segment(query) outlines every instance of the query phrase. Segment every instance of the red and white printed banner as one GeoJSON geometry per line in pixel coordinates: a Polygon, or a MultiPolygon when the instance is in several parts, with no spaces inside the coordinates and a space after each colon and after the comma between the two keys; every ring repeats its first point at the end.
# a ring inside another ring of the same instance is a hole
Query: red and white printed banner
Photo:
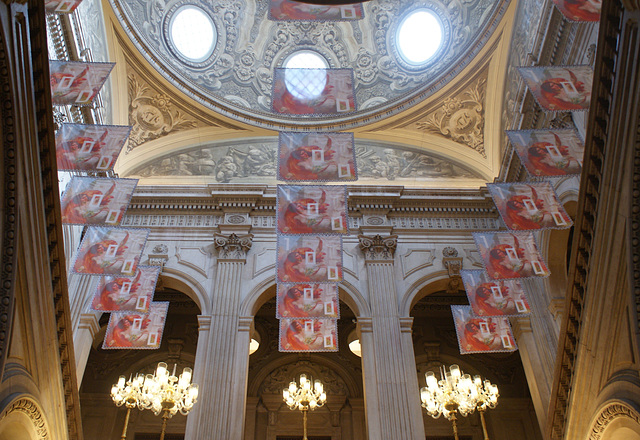
{"type": "Polygon", "coordinates": [[[112,169],[127,139],[132,128],[131,126],[89,125],[80,124],[63,124],[56,134],[56,152],[58,171],[108,171],[112,169]]]}
{"type": "Polygon", "coordinates": [[[517,350],[517,346],[507,317],[478,317],[473,315],[470,306],[456,306],[452,305],[451,309],[454,320],[461,354],[503,352],[511,352],[517,350]]]}
{"type": "Polygon", "coordinates": [[[581,174],[584,151],[584,145],[574,129],[553,130],[547,129],[542,130],[530,130],[510,131],[506,132],[520,159],[530,175],[536,177],[557,177],[581,174]]]}
{"type": "Polygon", "coordinates": [[[96,311],[110,312],[119,311],[131,311],[141,313],[149,313],[149,308],[154,296],[155,288],[160,271],[160,267],[154,266],[138,266],[137,274],[133,277],[121,277],[108,275],[100,278],[92,303],[91,308],[96,311]]]}
{"type": "Polygon", "coordinates": [[[45,10],[47,13],[64,14],[69,14],[75,11],[75,10],[80,4],[83,0],[45,0],[45,10]]]}
{"type": "Polygon", "coordinates": [[[281,318],[339,318],[338,291],[337,284],[303,283],[297,284],[279,284],[277,292],[277,308],[276,317],[281,318]]]}
{"type": "Polygon", "coordinates": [[[553,188],[549,182],[541,182],[539,183],[513,183],[487,184],[488,189],[507,227],[512,230],[568,229],[573,223],[558,199],[553,188]]]}
{"type": "Polygon", "coordinates": [[[575,66],[552,66],[517,68],[538,104],[545,110],[550,111],[584,111],[589,110],[593,77],[593,71],[590,66],[579,65],[575,66]]]}
{"type": "Polygon", "coordinates": [[[76,255],[72,269],[74,273],[104,275],[110,274],[115,275],[134,276],[146,242],[147,237],[150,231],[146,229],[130,229],[90,226],[87,230],[76,255]]]}
{"type": "Polygon", "coordinates": [[[279,351],[284,352],[334,352],[338,351],[337,331],[337,320],[329,319],[280,319],[279,351]]]}
{"type": "Polygon", "coordinates": [[[518,279],[497,281],[489,278],[483,270],[462,270],[461,275],[473,314],[477,316],[512,316],[525,315],[531,312],[522,283],[518,279]]]}
{"type": "Polygon", "coordinates": [[[158,349],[160,346],[165,323],[168,310],[169,302],[152,302],[148,314],[125,312],[115,312],[111,314],[102,348],[105,349],[158,349]]]}
{"type": "Polygon", "coordinates": [[[114,226],[119,225],[128,206],[138,181],[137,179],[120,179],[81,177],[75,176],[68,184],[62,197],[61,202],[62,222],[68,224],[86,224],[97,225],[102,224],[114,226]]]}
{"type": "Polygon", "coordinates": [[[283,114],[298,115],[332,115],[349,113],[356,110],[353,85],[353,71],[349,69],[318,69],[296,68],[276,68],[274,74],[274,84],[272,96],[272,107],[274,112],[283,114]]]}
{"type": "Polygon", "coordinates": [[[329,181],[344,182],[357,180],[357,175],[353,133],[335,133],[281,132],[279,136],[278,161],[278,179],[293,182],[325,182],[329,181]]]}
{"type": "Polygon", "coordinates": [[[52,95],[52,103],[54,106],[73,105],[89,105],[100,90],[116,63],[90,63],[82,62],[50,60],[50,80],[52,95]]]}
{"type": "Polygon", "coordinates": [[[349,21],[362,19],[364,15],[362,5],[358,3],[342,5],[334,5],[326,4],[322,5],[303,3],[298,1],[288,0],[271,0],[270,4],[269,19],[276,21],[349,21]]]}
{"type": "Polygon", "coordinates": [[[301,234],[348,234],[347,211],[347,203],[346,186],[289,185],[277,185],[277,233],[294,235],[301,234]]]}
{"type": "Polygon", "coordinates": [[[477,232],[472,234],[488,274],[492,279],[502,279],[544,277],[549,276],[550,272],[539,251],[532,232],[477,232]]]}
{"type": "Polygon", "coordinates": [[[343,277],[342,266],[342,241],[340,236],[294,236],[277,234],[277,283],[341,282],[343,277]]]}
{"type": "Polygon", "coordinates": [[[599,22],[602,3],[601,0],[553,0],[556,6],[569,21],[580,22],[599,22]]]}

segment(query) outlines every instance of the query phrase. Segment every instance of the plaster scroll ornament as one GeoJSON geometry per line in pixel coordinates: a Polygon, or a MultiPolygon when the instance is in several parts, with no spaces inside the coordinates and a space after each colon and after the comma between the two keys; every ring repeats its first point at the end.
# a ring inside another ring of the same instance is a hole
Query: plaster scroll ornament
{"type": "Polygon", "coordinates": [[[228,236],[216,233],[214,234],[214,245],[218,251],[220,259],[245,259],[252,245],[253,234],[249,234],[241,236],[232,233],[228,236]]]}
{"type": "Polygon", "coordinates": [[[397,245],[397,235],[391,235],[383,238],[381,235],[376,235],[372,237],[363,235],[359,235],[360,248],[364,254],[366,260],[389,260],[393,259],[397,245]]]}

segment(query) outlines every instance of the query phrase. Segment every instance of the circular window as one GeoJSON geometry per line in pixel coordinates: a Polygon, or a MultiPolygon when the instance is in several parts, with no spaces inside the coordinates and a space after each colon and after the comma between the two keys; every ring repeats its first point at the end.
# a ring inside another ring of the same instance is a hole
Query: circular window
{"type": "Polygon", "coordinates": [[[405,61],[413,65],[417,65],[424,64],[436,54],[442,45],[443,37],[443,31],[441,22],[429,9],[418,9],[413,12],[404,18],[398,28],[397,37],[397,45],[401,54],[405,61]]]}
{"type": "Polygon", "coordinates": [[[217,40],[217,35],[214,23],[208,14],[200,8],[189,5],[181,8],[173,15],[169,27],[169,31],[172,42],[178,52],[186,59],[193,62],[199,62],[203,61],[209,57],[213,51],[217,40]]]}
{"type": "Polygon", "coordinates": [[[285,84],[289,92],[295,97],[299,99],[308,100],[318,97],[324,90],[327,81],[325,69],[329,67],[325,59],[317,53],[312,51],[297,51],[289,56],[282,65],[287,69],[285,72],[285,84]]]}

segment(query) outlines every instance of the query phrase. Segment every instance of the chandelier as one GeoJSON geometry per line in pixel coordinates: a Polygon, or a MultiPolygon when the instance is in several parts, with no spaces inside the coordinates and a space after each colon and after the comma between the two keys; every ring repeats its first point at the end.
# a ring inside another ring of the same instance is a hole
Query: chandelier
{"type": "Polygon", "coordinates": [[[283,398],[289,409],[294,410],[298,409],[302,411],[303,415],[303,440],[307,440],[307,411],[323,406],[326,400],[326,394],[323,389],[323,385],[320,380],[316,379],[313,383],[313,388],[311,380],[304,374],[300,374],[300,386],[295,381],[291,381],[288,388],[283,390],[283,398]]]}
{"type": "Polygon", "coordinates": [[[450,365],[449,371],[445,371],[443,366],[440,371],[441,380],[438,380],[432,370],[425,374],[427,386],[421,389],[421,397],[422,405],[433,418],[439,418],[442,414],[448,420],[452,422],[455,440],[458,440],[458,435],[456,421],[456,413],[466,417],[477,409],[480,413],[485,440],[489,440],[484,417],[484,412],[489,408],[495,408],[499,394],[497,386],[487,380],[483,382],[479,375],[473,378],[468,374],[463,374],[458,365],[450,365]]]}

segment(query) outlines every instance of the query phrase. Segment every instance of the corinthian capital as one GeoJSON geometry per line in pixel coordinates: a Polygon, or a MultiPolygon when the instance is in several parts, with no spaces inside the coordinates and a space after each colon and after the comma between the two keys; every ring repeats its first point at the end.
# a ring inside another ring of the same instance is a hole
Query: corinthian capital
{"type": "Polygon", "coordinates": [[[252,245],[253,234],[250,234],[239,236],[233,233],[227,236],[215,232],[214,237],[214,245],[219,253],[219,259],[239,259],[243,260],[246,259],[247,254],[252,245]]]}
{"type": "Polygon", "coordinates": [[[384,237],[380,235],[371,236],[359,235],[360,248],[364,255],[366,260],[392,260],[397,246],[397,235],[392,235],[384,237]]]}

